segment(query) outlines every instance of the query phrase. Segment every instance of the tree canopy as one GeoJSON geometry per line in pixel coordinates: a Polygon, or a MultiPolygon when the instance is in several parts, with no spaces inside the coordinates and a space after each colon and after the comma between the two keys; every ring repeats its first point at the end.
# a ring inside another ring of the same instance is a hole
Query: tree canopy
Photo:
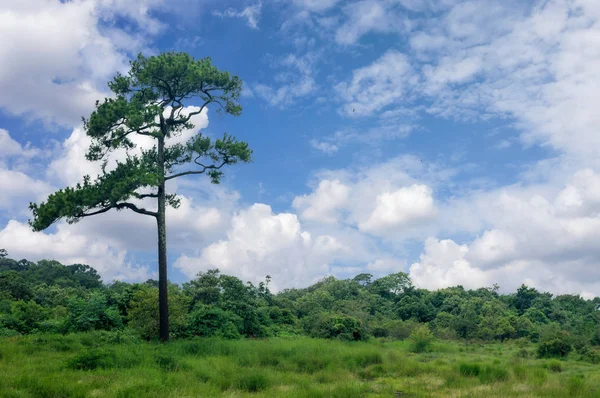
{"type": "Polygon", "coordinates": [[[247,144],[226,133],[216,141],[199,132],[183,143],[169,140],[195,128],[191,119],[213,105],[219,112],[239,117],[242,109],[238,102],[242,88],[241,80],[225,71],[221,71],[213,65],[210,58],[196,60],[186,53],[170,52],[150,57],[140,55],[132,62],[129,74],[118,74],[108,85],[114,96],[98,102],[89,118],[83,118],[83,128],[92,141],[86,155],[87,160],[102,162],[102,173],[96,177],[86,176],[76,186],[61,189],[50,195],[45,202],[29,204],[34,218],[28,222],[34,231],[44,230],[61,218],[72,224],[86,217],[127,209],[140,214],[153,217],[157,219],[160,320],[160,333],[163,340],[169,339],[166,238],[166,206],[179,207],[180,200],[175,193],[166,193],[168,181],[180,177],[205,174],[217,185],[223,176],[222,167],[250,161],[252,152],[247,144]],[[153,145],[134,152],[136,136],[151,140],[153,145]],[[125,150],[125,159],[116,159],[116,164],[110,163],[109,154],[117,150],[125,150]],[[199,100],[199,106],[192,105],[199,100]]]}

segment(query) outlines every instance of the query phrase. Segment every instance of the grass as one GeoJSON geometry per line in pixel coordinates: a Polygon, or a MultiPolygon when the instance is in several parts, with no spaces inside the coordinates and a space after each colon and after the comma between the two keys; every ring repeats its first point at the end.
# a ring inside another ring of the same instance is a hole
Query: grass
{"type": "Polygon", "coordinates": [[[596,364],[578,361],[575,357],[559,361],[520,356],[521,347],[512,343],[494,344],[434,343],[426,353],[412,353],[411,341],[353,343],[302,338],[276,338],[265,340],[238,340],[202,339],[171,342],[167,345],[140,342],[133,339],[114,338],[111,334],[92,333],[64,336],[49,335],[0,338],[0,397],[304,397],[392,397],[399,393],[407,397],[600,397],[600,373],[596,364]]]}

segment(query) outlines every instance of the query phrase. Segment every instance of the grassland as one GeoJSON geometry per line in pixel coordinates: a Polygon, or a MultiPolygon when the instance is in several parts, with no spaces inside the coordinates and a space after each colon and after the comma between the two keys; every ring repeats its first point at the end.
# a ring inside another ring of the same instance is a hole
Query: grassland
{"type": "Polygon", "coordinates": [[[513,343],[473,344],[446,342],[435,343],[431,352],[419,354],[411,353],[408,341],[351,343],[303,338],[275,338],[263,340],[237,340],[205,339],[174,341],[167,345],[139,342],[129,337],[113,333],[91,333],[62,336],[52,335],[0,338],[0,397],[353,397],[510,397],[600,397],[600,366],[570,359],[562,361],[537,359],[532,355],[534,348],[513,343]]]}

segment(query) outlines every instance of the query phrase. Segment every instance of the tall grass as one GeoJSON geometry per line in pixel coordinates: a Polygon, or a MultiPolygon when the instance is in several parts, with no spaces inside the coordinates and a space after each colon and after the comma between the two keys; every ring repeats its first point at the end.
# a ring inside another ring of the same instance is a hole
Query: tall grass
{"type": "Polygon", "coordinates": [[[524,396],[565,397],[571,396],[592,397],[600,391],[600,376],[593,364],[572,359],[557,361],[519,356],[520,347],[509,343],[488,345],[436,342],[423,353],[414,353],[414,342],[350,342],[319,340],[302,337],[261,340],[239,340],[203,339],[175,341],[168,344],[142,343],[135,339],[108,333],[90,333],[62,336],[50,335],[0,338],[0,397],[179,397],[183,396],[222,397],[338,397],[395,396],[398,391],[405,396],[475,396],[498,397],[524,396]]]}

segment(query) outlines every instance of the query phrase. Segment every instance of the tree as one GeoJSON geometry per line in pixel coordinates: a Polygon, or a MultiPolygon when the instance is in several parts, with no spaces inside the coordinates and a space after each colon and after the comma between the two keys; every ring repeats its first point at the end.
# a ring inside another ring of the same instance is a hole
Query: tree
{"type": "Polygon", "coordinates": [[[6,250],[7,249],[0,248],[0,258],[3,258],[8,256],[8,254],[6,250]]]}
{"type": "Polygon", "coordinates": [[[196,61],[189,54],[171,52],[145,58],[141,54],[132,63],[128,75],[118,74],[108,85],[114,96],[97,103],[89,119],[83,119],[85,132],[93,140],[86,155],[87,160],[102,162],[102,173],[94,180],[87,176],[75,187],[62,189],[52,194],[41,204],[29,204],[33,215],[30,225],[36,231],[44,230],[61,218],[72,224],[86,217],[100,214],[113,210],[127,209],[157,219],[158,251],[160,338],[164,341],[169,339],[167,272],[166,225],[166,206],[178,207],[180,202],[177,196],[166,192],[166,182],[179,177],[204,174],[210,177],[212,183],[219,183],[223,175],[222,167],[240,162],[249,162],[252,152],[246,144],[225,133],[222,139],[212,140],[199,133],[184,143],[169,144],[168,139],[194,127],[190,118],[203,112],[209,105],[218,107],[217,111],[236,116],[240,115],[242,109],[238,102],[243,87],[240,79],[216,68],[208,57],[196,61]],[[151,149],[142,149],[140,154],[132,154],[128,151],[135,147],[134,139],[137,135],[154,143],[151,149]],[[112,171],[108,167],[108,153],[123,148],[127,153],[126,160],[117,161],[112,171]],[[201,105],[190,110],[183,103],[193,99],[200,100],[201,105]],[[156,211],[141,207],[143,203],[155,200],[156,211]],[[182,169],[183,165],[192,165],[191,169],[182,169]]]}

